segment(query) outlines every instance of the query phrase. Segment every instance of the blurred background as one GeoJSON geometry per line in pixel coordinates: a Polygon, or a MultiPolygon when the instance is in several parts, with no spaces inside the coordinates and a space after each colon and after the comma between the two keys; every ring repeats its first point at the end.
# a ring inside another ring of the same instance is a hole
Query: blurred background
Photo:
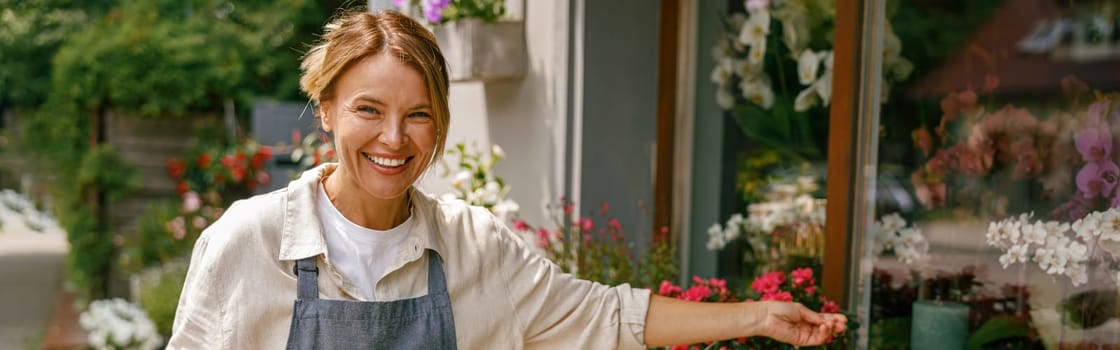
{"type": "MultiPolygon", "coordinates": [[[[332,16],[347,10],[400,10],[433,30],[449,63],[451,123],[447,154],[417,185],[429,194],[489,208],[544,256],[585,279],[647,287],[660,294],[694,301],[797,300],[816,310],[849,313],[854,332],[827,347],[889,349],[1116,348],[1120,343],[1117,294],[1120,212],[1108,210],[1120,204],[1120,111],[1120,1],[994,0],[354,0],[153,0],[0,0],[0,309],[0,349],[161,348],[167,339],[194,239],[234,201],[281,188],[302,171],[333,159],[334,152],[298,88],[298,62],[332,16]]],[[[718,343],[733,348],[786,348],[766,339],[741,339],[718,343]]]]}

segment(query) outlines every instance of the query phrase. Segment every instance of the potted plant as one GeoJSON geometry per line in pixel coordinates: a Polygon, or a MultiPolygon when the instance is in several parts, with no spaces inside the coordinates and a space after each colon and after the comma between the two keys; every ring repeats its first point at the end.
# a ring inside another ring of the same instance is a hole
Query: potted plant
{"type": "Polygon", "coordinates": [[[394,0],[394,6],[432,26],[433,31],[447,61],[450,81],[483,81],[518,78],[524,74],[526,57],[525,34],[523,21],[505,19],[504,0],[394,0]]]}

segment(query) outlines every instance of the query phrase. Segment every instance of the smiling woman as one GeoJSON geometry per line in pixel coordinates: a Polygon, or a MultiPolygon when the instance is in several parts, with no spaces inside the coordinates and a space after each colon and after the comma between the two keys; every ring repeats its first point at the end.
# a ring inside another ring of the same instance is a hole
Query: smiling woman
{"type": "Polygon", "coordinates": [[[843,315],[815,313],[797,303],[775,302],[704,304],[679,301],[625,285],[607,286],[576,278],[537,254],[483,207],[469,206],[460,200],[440,201],[415,189],[415,182],[443,152],[448,123],[446,64],[431,33],[409,18],[395,12],[349,14],[328,25],[323,44],[314,47],[304,59],[301,86],[317,107],[322,129],[331,133],[339,161],[310,169],[282,190],[237,202],[198,238],[179,303],[169,348],[408,349],[639,348],[759,335],[800,345],[819,344],[847,329],[843,315]]]}

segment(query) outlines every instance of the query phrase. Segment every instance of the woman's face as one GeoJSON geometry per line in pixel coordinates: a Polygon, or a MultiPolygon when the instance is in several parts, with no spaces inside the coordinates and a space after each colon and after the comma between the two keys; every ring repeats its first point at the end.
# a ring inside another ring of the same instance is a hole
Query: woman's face
{"type": "Polygon", "coordinates": [[[332,99],[320,102],[323,128],[332,133],[339,164],[334,176],[341,175],[370,196],[380,199],[395,199],[403,195],[425,170],[436,146],[437,132],[427,86],[419,72],[387,54],[379,54],[361,59],[343,72],[335,82],[332,99]]]}

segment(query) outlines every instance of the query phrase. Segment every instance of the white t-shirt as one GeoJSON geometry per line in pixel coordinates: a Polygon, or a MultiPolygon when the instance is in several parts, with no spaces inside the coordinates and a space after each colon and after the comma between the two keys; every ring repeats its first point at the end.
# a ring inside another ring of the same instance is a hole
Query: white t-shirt
{"type": "Polygon", "coordinates": [[[374,290],[375,283],[391,268],[390,264],[403,243],[413,223],[412,215],[403,223],[387,231],[372,230],[353,223],[343,216],[331,202],[324,189],[320,186],[317,202],[320,221],[332,264],[362,293],[365,300],[376,300],[374,290]]]}

